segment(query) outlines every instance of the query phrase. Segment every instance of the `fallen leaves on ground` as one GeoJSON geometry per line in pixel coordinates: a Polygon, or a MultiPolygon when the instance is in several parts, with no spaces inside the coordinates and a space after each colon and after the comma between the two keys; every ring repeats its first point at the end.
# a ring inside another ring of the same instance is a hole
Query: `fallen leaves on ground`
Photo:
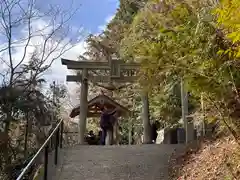
{"type": "Polygon", "coordinates": [[[240,180],[240,152],[239,147],[235,141],[229,137],[225,137],[214,141],[205,141],[200,144],[198,148],[193,149],[189,147],[183,154],[179,156],[174,155],[170,162],[171,166],[171,179],[182,180],[240,180]]]}

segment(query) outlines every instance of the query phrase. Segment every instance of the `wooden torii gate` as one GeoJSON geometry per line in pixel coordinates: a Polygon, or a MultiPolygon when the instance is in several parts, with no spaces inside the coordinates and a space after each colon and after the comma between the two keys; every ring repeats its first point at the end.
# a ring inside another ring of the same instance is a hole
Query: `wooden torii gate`
{"type": "MultiPolygon", "coordinates": [[[[62,59],[62,65],[66,65],[68,69],[77,70],[81,73],[77,75],[67,75],[66,80],[70,82],[81,82],[80,106],[81,104],[79,119],[79,144],[84,144],[84,136],[86,129],[86,124],[88,108],[88,99],[87,101],[88,93],[88,82],[99,83],[109,83],[113,82],[120,83],[128,83],[126,82],[134,83],[137,79],[137,73],[135,73],[139,70],[140,64],[138,63],[126,63],[121,60],[117,60],[110,58],[107,62],[84,61],[77,61],[62,59]],[[109,74],[105,76],[100,76],[92,75],[88,72],[93,70],[98,70],[109,71],[109,74]]],[[[151,143],[150,126],[149,114],[149,110],[148,93],[143,93],[141,94],[143,106],[142,112],[142,116],[144,131],[143,136],[144,134],[144,143],[151,143]]]]}

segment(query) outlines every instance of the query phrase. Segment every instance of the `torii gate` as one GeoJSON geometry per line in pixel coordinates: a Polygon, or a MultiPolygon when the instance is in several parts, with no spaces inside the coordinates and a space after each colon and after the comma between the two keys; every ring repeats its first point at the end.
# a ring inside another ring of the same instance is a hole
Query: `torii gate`
{"type": "MultiPolygon", "coordinates": [[[[138,79],[136,73],[139,69],[140,65],[139,63],[126,63],[121,60],[114,60],[110,58],[107,62],[84,61],[77,61],[62,59],[62,65],[66,65],[68,69],[76,70],[80,70],[82,72],[77,75],[67,75],[66,80],[70,82],[81,82],[80,105],[81,105],[79,118],[79,144],[84,144],[84,136],[86,129],[86,123],[88,108],[88,99],[87,101],[88,93],[88,81],[95,83],[109,83],[114,82],[119,83],[134,82],[138,79]],[[87,73],[92,70],[101,70],[110,71],[109,75],[105,76],[95,76],[87,73]]],[[[149,108],[148,95],[145,91],[141,94],[143,106],[142,112],[142,116],[144,131],[144,143],[151,143],[150,127],[149,112],[149,108]]]]}

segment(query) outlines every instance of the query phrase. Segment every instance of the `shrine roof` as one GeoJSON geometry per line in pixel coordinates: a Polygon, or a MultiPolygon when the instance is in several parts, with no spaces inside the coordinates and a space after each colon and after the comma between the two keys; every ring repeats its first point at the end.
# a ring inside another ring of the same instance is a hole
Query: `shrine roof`
{"type": "MultiPolygon", "coordinates": [[[[100,109],[103,105],[104,106],[108,108],[106,109],[113,110],[116,108],[118,109],[117,114],[118,112],[118,116],[125,116],[129,114],[130,112],[127,108],[118,103],[111,98],[107,96],[102,94],[103,95],[99,95],[89,101],[88,102],[88,117],[99,117],[101,113],[100,109]]],[[[70,117],[73,118],[80,114],[80,105],[79,105],[72,109],[72,110],[70,114],[70,117]]]]}

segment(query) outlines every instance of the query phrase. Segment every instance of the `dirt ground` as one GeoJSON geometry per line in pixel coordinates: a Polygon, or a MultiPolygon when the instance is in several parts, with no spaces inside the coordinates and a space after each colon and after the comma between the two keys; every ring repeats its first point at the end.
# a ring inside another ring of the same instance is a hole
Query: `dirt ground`
{"type": "Polygon", "coordinates": [[[225,137],[220,139],[214,140],[204,140],[198,144],[197,148],[193,149],[189,147],[186,152],[176,158],[173,156],[171,159],[170,164],[171,180],[240,180],[240,149],[235,140],[229,137],[225,137]]]}

